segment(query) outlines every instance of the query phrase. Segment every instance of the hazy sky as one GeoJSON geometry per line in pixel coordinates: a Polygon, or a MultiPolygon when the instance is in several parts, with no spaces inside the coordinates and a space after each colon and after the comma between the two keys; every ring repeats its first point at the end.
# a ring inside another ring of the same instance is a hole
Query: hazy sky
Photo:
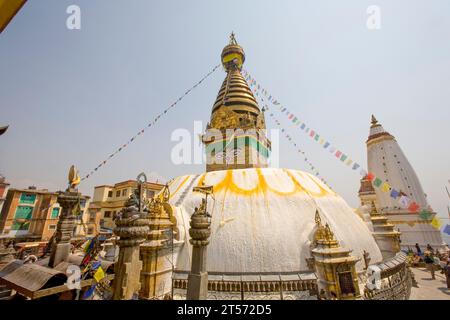
{"type": "MultiPolygon", "coordinates": [[[[133,135],[220,61],[220,54],[232,29],[246,53],[245,67],[286,106],[352,158],[366,164],[366,141],[372,112],[397,140],[418,174],[432,206],[445,218],[448,200],[444,187],[450,177],[450,150],[448,140],[450,133],[450,4],[449,0],[419,1],[367,1],[363,0],[329,1],[220,1],[30,0],[0,36],[0,125],[11,124],[8,132],[0,138],[0,170],[15,187],[25,187],[31,184],[52,190],[64,188],[69,165],[76,164],[82,174],[87,173],[133,135]],[[381,8],[381,30],[371,31],[366,28],[366,8],[374,3],[381,8]],[[66,7],[75,3],[81,7],[81,30],[68,30],[66,7]]],[[[109,184],[136,177],[141,171],[169,178],[184,174],[201,172],[205,166],[176,166],[170,162],[170,152],[175,143],[170,141],[170,133],[177,128],[193,129],[193,120],[208,121],[211,108],[226,73],[221,68],[157,124],[80,186],[83,193],[92,194],[94,185],[109,184]]],[[[359,175],[346,167],[300,131],[292,131],[292,135],[333,188],[353,206],[358,204],[359,175]]],[[[281,167],[308,170],[290,144],[281,139],[281,167]]],[[[268,128],[276,128],[268,116],[268,128]]],[[[287,125],[285,117],[275,114],[287,125]]]]}

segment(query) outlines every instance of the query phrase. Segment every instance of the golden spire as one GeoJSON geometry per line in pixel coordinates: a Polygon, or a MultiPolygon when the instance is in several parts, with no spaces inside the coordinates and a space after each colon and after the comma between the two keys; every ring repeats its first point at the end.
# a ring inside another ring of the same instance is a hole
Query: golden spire
{"type": "Polygon", "coordinates": [[[237,45],[237,41],[236,41],[234,32],[233,31],[230,35],[230,40],[229,44],[232,45],[237,45]]]}
{"type": "Polygon", "coordinates": [[[378,121],[372,113],[371,120],[372,127],[379,125],[378,122],[378,121]]]}
{"type": "Polygon", "coordinates": [[[213,106],[210,127],[218,129],[234,129],[238,128],[245,129],[253,128],[258,129],[265,129],[265,124],[264,117],[252,92],[241,73],[242,66],[245,60],[245,54],[243,49],[237,42],[234,33],[231,33],[229,44],[224,47],[221,56],[222,63],[227,73],[227,75],[220,89],[216,100],[213,106]]]}
{"type": "Polygon", "coordinates": [[[320,215],[318,210],[316,209],[315,217],[315,221],[317,229],[314,237],[316,241],[335,241],[334,234],[331,230],[327,222],[324,226],[323,226],[320,215]]]}
{"type": "Polygon", "coordinates": [[[81,181],[81,180],[76,169],[74,165],[72,165],[69,170],[68,179],[68,181],[70,188],[75,188],[81,181]]]}

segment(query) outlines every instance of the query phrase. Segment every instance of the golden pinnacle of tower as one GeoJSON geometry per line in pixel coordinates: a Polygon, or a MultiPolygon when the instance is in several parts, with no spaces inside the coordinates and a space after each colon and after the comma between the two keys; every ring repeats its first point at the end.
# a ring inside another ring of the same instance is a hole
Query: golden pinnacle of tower
{"type": "Polygon", "coordinates": [[[75,188],[81,181],[81,180],[76,169],[74,165],[72,165],[69,170],[68,179],[68,183],[70,187],[71,188],[75,188]]]}
{"type": "Polygon", "coordinates": [[[378,121],[372,113],[371,120],[372,127],[378,125],[378,121]]]}
{"type": "Polygon", "coordinates": [[[227,72],[236,69],[241,70],[243,64],[245,60],[245,54],[243,49],[237,42],[233,31],[230,36],[230,40],[228,45],[224,47],[221,57],[223,65],[227,72]]]}
{"type": "Polygon", "coordinates": [[[227,75],[223,82],[213,106],[210,127],[218,129],[232,129],[240,128],[245,130],[253,128],[256,129],[265,129],[265,123],[264,116],[261,112],[258,103],[241,72],[242,66],[245,60],[245,54],[243,49],[237,42],[234,33],[231,33],[229,42],[223,49],[221,55],[222,64],[226,71],[227,75]]]}

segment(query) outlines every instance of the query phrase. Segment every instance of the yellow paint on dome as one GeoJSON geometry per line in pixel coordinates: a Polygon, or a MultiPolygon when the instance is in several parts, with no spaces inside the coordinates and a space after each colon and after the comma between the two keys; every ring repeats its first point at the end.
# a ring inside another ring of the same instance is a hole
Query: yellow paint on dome
{"type": "Polygon", "coordinates": [[[185,178],[176,189],[174,192],[171,192],[169,199],[173,197],[180,189],[186,182],[190,177],[191,176],[186,176],[185,178]]]}
{"type": "Polygon", "coordinates": [[[225,170],[206,173],[201,176],[197,185],[212,185],[215,193],[219,193],[225,190],[237,195],[250,196],[259,193],[265,193],[270,192],[282,196],[287,196],[305,192],[313,196],[320,197],[332,194],[335,195],[335,193],[321,184],[314,177],[300,171],[282,169],[282,172],[269,170],[263,170],[259,168],[250,170],[225,170]]]}

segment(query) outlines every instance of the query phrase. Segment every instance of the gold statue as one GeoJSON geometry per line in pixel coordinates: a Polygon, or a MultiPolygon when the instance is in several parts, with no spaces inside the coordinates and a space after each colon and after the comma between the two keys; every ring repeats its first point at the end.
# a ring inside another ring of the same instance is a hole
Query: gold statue
{"type": "Polygon", "coordinates": [[[76,187],[81,181],[81,180],[76,169],[74,165],[72,165],[69,170],[68,179],[70,189],[71,188],[76,188],[76,187]]]}

